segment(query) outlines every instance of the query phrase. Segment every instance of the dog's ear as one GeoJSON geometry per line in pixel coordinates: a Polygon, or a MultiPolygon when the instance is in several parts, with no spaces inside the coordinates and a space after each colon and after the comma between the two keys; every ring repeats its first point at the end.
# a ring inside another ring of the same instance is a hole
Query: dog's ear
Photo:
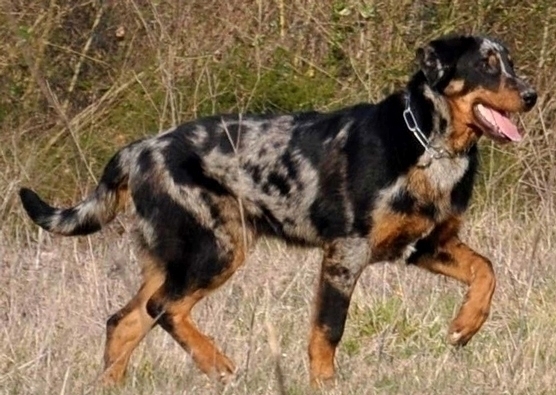
{"type": "Polygon", "coordinates": [[[417,61],[421,70],[425,76],[428,82],[431,87],[436,87],[443,78],[447,68],[441,61],[434,46],[434,41],[428,45],[422,48],[417,48],[416,55],[417,61]]]}
{"type": "Polygon", "coordinates": [[[442,90],[444,85],[449,82],[453,75],[459,59],[470,47],[475,41],[471,36],[451,36],[432,41],[424,47],[417,50],[416,55],[417,61],[430,86],[435,89],[442,90]]]}

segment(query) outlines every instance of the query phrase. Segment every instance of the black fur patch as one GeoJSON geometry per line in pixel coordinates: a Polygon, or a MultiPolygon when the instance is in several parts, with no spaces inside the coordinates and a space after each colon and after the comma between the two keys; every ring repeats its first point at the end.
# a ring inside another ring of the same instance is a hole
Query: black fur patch
{"type": "Polygon", "coordinates": [[[341,339],[344,331],[345,323],[350,302],[350,298],[342,293],[329,283],[325,281],[321,286],[320,295],[320,308],[317,314],[317,325],[323,328],[326,328],[325,332],[328,340],[333,346],[337,345],[341,339]]]}
{"type": "Polygon", "coordinates": [[[54,208],[47,204],[33,191],[27,188],[21,188],[19,192],[20,198],[24,207],[24,208],[33,221],[39,224],[44,227],[48,226],[45,220],[53,215],[56,211],[54,208]]]}
{"type": "Polygon", "coordinates": [[[464,175],[456,185],[452,191],[451,196],[451,202],[454,212],[459,213],[465,212],[469,205],[472,195],[476,175],[479,163],[477,146],[472,146],[468,154],[469,160],[469,164],[467,170],[464,175]]]}
{"type": "MultiPolygon", "coordinates": [[[[74,236],[87,235],[96,232],[100,230],[102,226],[97,219],[88,215],[78,223],[68,235],[74,236]]],[[[76,214],[80,207],[64,210],[61,214],[61,223],[67,222],[72,223],[77,215],[76,214]]]]}
{"type": "Polygon", "coordinates": [[[110,331],[117,326],[122,319],[125,315],[125,311],[118,311],[118,312],[109,317],[109,318],[106,323],[107,331],[110,331]]]}
{"type": "Polygon", "coordinates": [[[222,273],[229,263],[230,257],[222,252],[213,231],[202,226],[193,214],[173,200],[170,196],[163,192],[157,190],[150,182],[145,182],[133,192],[137,213],[149,221],[154,230],[156,237],[149,249],[160,262],[164,262],[167,275],[166,280],[166,288],[170,299],[177,299],[183,296],[189,289],[208,288],[212,282],[214,277],[222,273]]]}
{"type": "Polygon", "coordinates": [[[262,168],[259,166],[250,162],[247,162],[243,167],[243,168],[247,173],[251,175],[252,180],[257,184],[261,183],[262,177],[262,168]]]}
{"type": "Polygon", "coordinates": [[[345,165],[337,152],[332,152],[326,162],[322,164],[318,196],[310,210],[311,219],[315,227],[319,232],[320,236],[327,240],[347,235],[348,230],[348,225],[346,215],[346,205],[344,193],[345,187],[345,178],[343,174],[345,171],[345,165]]]}
{"type": "Polygon", "coordinates": [[[122,169],[120,163],[120,158],[117,154],[116,156],[112,157],[105,169],[101,177],[99,184],[105,186],[109,190],[114,190],[120,187],[122,183],[126,182],[127,178],[127,170],[122,169]]]}
{"type": "Polygon", "coordinates": [[[163,151],[164,155],[165,164],[173,179],[178,184],[188,186],[197,186],[218,195],[222,195],[227,194],[227,190],[218,182],[214,179],[206,175],[203,169],[201,157],[188,145],[179,144],[184,142],[179,140],[176,143],[168,145],[163,151]]]}
{"type": "Polygon", "coordinates": [[[416,264],[422,258],[426,256],[431,256],[435,253],[436,249],[435,243],[431,242],[430,238],[425,238],[418,241],[415,246],[415,251],[407,258],[406,263],[411,264],[416,264]]]}
{"type": "Polygon", "coordinates": [[[267,181],[269,188],[273,187],[279,191],[280,195],[284,196],[288,195],[291,189],[290,183],[289,183],[288,179],[276,172],[271,172],[268,177],[267,181]]]}
{"type": "Polygon", "coordinates": [[[428,203],[424,204],[418,206],[418,212],[424,216],[430,219],[434,219],[436,215],[438,210],[434,203],[430,202],[432,203],[428,203]]]}
{"type": "Polygon", "coordinates": [[[405,214],[412,213],[414,209],[417,202],[415,197],[405,189],[399,193],[395,195],[390,204],[392,209],[396,212],[405,214]]]}
{"type": "Polygon", "coordinates": [[[157,323],[165,329],[168,333],[172,333],[173,329],[173,324],[169,318],[169,315],[164,312],[164,307],[163,302],[155,298],[152,298],[147,301],[146,308],[147,312],[151,318],[155,319],[158,318],[157,323]]]}

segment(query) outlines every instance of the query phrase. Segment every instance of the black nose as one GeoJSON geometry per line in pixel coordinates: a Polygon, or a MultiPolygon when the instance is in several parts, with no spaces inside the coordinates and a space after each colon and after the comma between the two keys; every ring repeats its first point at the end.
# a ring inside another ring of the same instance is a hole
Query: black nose
{"type": "Polygon", "coordinates": [[[535,104],[537,100],[537,95],[536,91],[532,89],[527,89],[529,90],[526,90],[521,93],[521,97],[527,109],[528,110],[532,108],[535,104]]]}

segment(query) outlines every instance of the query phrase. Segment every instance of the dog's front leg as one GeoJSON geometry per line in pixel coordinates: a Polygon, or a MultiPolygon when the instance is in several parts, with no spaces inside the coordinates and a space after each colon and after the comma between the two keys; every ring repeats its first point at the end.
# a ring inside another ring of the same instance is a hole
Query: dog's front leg
{"type": "Polygon", "coordinates": [[[367,264],[369,259],[369,248],[367,240],[363,238],[341,238],[325,245],[320,277],[315,297],[314,313],[310,336],[309,351],[311,382],[313,386],[321,386],[332,380],[334,376],[334,357],[336,348],[342,336],[352,293],[356,283],[363,269],[367,264]]]}
{"type": "Polygon", "coordinates": [[[448,339],[451,344],[461,346],[465,345],[481,327],[486,320],[490,311],[491,301],[496,285],[496,281],[491,262],[486,258],[474,251],[457,237],[457,229],[451,226],[445,226],[449,231],[443,231],[442,226],[428,238],[421,241],[417,244],[417,251],[409,258],[408,262],[433,272],[454,278],[464,283],[469,287],[464,301],[456,317],[451,324],[448,334],[448,339]]]}

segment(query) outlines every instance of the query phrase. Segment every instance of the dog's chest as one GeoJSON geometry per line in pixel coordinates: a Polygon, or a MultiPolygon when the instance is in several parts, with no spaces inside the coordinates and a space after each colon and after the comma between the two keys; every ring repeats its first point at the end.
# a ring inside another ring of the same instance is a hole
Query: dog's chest
{"type": "Polygon", "coordinates": [[[372,261],[394,260],[402,256],[420,239],[425,237],[439,224],[446,220],[458,210],[453,203],[453,192],[459,185],[469,168],[469,157],[463,157],[434,159],[428,166],[412,167],[408,173],[398,178],[394,184],[382,191],[372,212],[371,230],[369,235],[372,252],[372,261]]]}
{"type": "Polygon", "coordinates": [[[427,164],[422,166],[419,165],[410,170],[409,177],[406,187],[410,190],[414,190],[416,194],[425,199],[429,196],[438,196],[451,193],[455,187],[465,175],[469,168],[469,156],[459,156],[455,157],[443,157],[424,162],[427,164]],[[421,188],[427,189],[421,191],[421,188]]]}

